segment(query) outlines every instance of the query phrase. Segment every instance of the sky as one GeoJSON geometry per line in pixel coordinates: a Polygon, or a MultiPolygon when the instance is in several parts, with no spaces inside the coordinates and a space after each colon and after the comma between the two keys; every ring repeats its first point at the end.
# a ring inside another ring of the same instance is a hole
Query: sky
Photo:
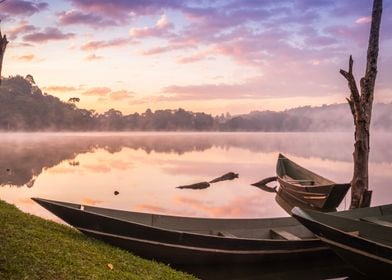
{"type": "MultiPolygon", "coordinates": [[[[187,1],[177,0],[6,0],[0,7],[1,29],[9,41],[3,64],[3,76],[32,74],[37,85],[45,92],[66,101],[73,96],[81,98],[77,107],[96,110],[101,113],[112,108],[119,110],[126,114],[137,112],[142,113],[148,108],[153,110],[182,108],[197,112],[201,111],[215,115],[224,113],[239,114],[259,110],[271,110],[278,111],[305,105],[318,106],[324,104],[343,103],[349,94],[346,80],[339,73],[339,69],[347,69],[349,55],[353,54],[355,75],[358,81],[364,72],[372,4],[371,0],[191,0],[187,1]]],[[[384,6],[381,31],[378,77],[376,83],[375,102],[392,102],[392,80],[390,76],[392,68],[392,0],[384,0],[384,6]]]]}

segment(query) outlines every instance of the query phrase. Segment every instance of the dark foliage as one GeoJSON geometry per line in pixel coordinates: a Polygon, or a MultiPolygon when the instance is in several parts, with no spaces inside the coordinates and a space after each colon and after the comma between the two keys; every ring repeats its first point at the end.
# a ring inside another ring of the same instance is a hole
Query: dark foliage
{"type": "MultiPolygon", "coordinates": [[[[18,76],[4,79],[0,89],[0,130],[5,131],[140,131],[263,131],[267,132],[292,131],[351,131],[353,126],[346,104],[324,105],[320,107],[305,106],[280,112],[266,111],[255,111],[248,114],[233,116],[229,114],[214,117],[205,113],[187,111],[183,109],[171,110],[158,110],[154,112],[148,109],[142,114],[136,113],[124,115],[119,110],[111,109],[99,115],[93,110],[80,109],[76,105],[80,98],[75,98],[68,102],[64,102],[56,97],[44,93],[35,85],[33,77],[29,75],[25,78],[18,76]]],[[[392,104],[376,104],[373,116],[373,125],[376,130],[390,130],[392,126],[391,112],[392,104]]]]}

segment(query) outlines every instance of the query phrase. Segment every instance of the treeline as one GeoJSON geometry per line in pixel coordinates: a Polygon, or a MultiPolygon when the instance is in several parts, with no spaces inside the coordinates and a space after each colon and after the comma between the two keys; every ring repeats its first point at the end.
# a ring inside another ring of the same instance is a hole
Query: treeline
{"type": "Polygon", "coordinates": [[[0,130],[7,131],[61,131],[65,130],[76,131],[133,131],[146,130],[151,131],[155,130],[160,131],[203,131],[214,130],[214,118],[210,115],[203,113],[195,113],[186,111],[182,109],[174,110],[158,110],[153,112],[148,108],[144,114],[133,113],[135,114],[123,115],[119,110],[111,109],[104,113],[99,114],[92,110],[81,109],[76,106],[74,102],[63,102],[58,98],[42,92],[35,84],[33,79],[30,75],[25,78],[20,76],[12,77],[4,79],[0,88],[0,130]]]}
{"type": "MultiPolygon", "coordinates": [[[[135,113],[124,116],[119,110],[111,109],[101,115],[93,110],[79,109],[74,102],[63,102],[58,98],[42,92],[35,84],[32,76],[28,75],[26,78],[19,76],[4,79],[0,88],[0,130],[5,131],[128,131],[265,131],[269,132],[290,131],[353,131],[353,120],[347,104],[324,105],[320,107],[305,106],[280,112],[266,111],[256,111],[248,114],[233,116],[227,115],[214,116],[204,113],[198,113],[187,111],[183,109],[171,110],[158,110],[154,112],[148,109],[143,114],[135,113]]],[[[392,127],[392,104],[375,104],[372,123],[373,128],[390,131],[392,127]]],[[[74,97],[73,101],[77,101],[74,97]]]]}

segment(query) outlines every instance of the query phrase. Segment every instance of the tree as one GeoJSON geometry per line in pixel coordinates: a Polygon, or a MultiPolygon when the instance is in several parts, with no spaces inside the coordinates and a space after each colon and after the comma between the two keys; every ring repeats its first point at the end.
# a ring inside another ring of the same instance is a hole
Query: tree
{"type": "MultiPolygon", "coordinates": [[[[1,30],[0,31],[0,85],[1,83],[1,77],[2,69],[3,59],[7,44],[8,44],[8,41],[6,35],[2,35],[1,30]]],[[[5,1],[1,1],[0,3],[4,2],[5,1]]]]}
{"type": "Polygon", "coordinates": [[[69,103],[73,103],[80,102],[80,98],[76,97],[72,97],[68,99],[68,101],[69,103]]]}
{"type": "Polygon", "coordinates": [[[349,67],[348,72],[341,69],[340,72],[346,79],[351,93],[347,100],[353,116],[355,128],[355,140],[353,156],[354,164],[354,171],[353,178],[351,182],[351,203],[350,208],[370,207],[371,195],[371,191],[368,190],[368,165],[370,142],[370,126],[375,83],[377,72],[377,63],[379,47],[379,34],[382,11],[382,0],[373,0],[372,19],[368,46],[367,55],[367,61],[365,75],[360,81],[360,93],[353,74],[353,60],[351,55],[349,59],[349,67]]]}

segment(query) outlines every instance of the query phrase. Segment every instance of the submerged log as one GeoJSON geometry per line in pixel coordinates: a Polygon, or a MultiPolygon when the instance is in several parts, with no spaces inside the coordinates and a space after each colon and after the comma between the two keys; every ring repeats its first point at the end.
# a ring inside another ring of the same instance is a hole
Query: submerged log
{"type": "Polygon", "coordinates": [[[182,189],[204,189],[209,187],[211,185],[207,182],[202,182],[198,183],[187,185],[178,186],[177,188],[182,189]]]}
{"type": "Polygon", "coordinates": [[[214,183],[227,180],[232,180],[239,177],[239,174],[238,173],[230,172],[228,173],[227,173],[221,176],[210,181],[209,183],[214,183]]]}

